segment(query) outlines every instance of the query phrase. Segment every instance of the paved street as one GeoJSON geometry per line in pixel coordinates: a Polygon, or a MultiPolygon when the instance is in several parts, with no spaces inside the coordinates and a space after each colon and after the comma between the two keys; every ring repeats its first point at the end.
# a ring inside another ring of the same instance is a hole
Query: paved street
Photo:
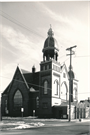
{"type": "Polygon", "coordinates": [[[31,119],[32,120],[28,119],[26,119],[24,120],[28,122],[26,123],[31,122],[38,122],[36,121],[44,123],[45,125],[41,127],[30,128],[28,129],[11,130],[7,130],[1,131],[0,135],[15,135],[13,134],[22,135],[57,135],[55,134],[60,135],[82,135],[80,134],[87,135],[85,134],[90,132],[90,121],[85,121],[81,122],[77,121],[73,121],[69,122],[65,120],[51,120],[53,119],[49,120],[31,119]]]}

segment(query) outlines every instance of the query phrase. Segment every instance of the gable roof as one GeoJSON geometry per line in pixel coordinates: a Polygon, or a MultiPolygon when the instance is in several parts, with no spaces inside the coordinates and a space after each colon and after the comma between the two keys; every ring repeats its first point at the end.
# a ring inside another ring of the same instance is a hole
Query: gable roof
{"type": "Polygon", "coordinates": [[[13,80],[18,80],[14,78],[16,77],[15,76],[18,71],[20,73],[23,80],[28,90],[30,90],[31,86],[32,87],[37,91],[39,90],[39,74],[40,72],[31,73],[25,70],[21,69],[19,69],[18,65],[17,67],[12,80],[8,86],[7,87],[2,94],[2,95],[7,94],[9,93],[11,86],[13,82],[13,80]]]}
{"type": "Polygon", "coordinates": [[[2,95],[7,94],[9,92],[10,88],[11,82],[10,83],[3,92],[2,95]]]}
{"type": "Polygon", "coordinates": [[[27,73],[31,73],[29,71],[22,69],[21,70],[22,75],[23,74],[27,73]]]}
{"type": "Polygon", "coordinates": [[[28,90],[30,90],[31,86],[32,87],[36,90],[40,89],[39,88],[39,72],[31,73],[25,70],[21,69],[19,69],[18,65],[17,67],[12,80],[8,86],[7,87],[2,94],[2,95],[7,94],[9,93],[11,86],[13,82],[13,80],[17,80],[15,78],[16,73],[19,72],[20,73],[23,80],[28,90]]]}
{"type": "Polygon", "coordinates": [[[18,66],[17,67],[12,80],[8,86],[7,87],[2,94],[2,95],[10,93],[9,92],[11,87],[14,80],[18,81],[19,80],[15,79],[16,73],[19,72],[28,90],[29,88],[29,87],[25,79],[18,66]]]}
{"type": "Polygon", "coordinates": [[[27,82],[22,73],[21,74],[23,79],[25,83],[27,88],[29,89],[28,83],[27,82]]]}
{"type": "Polygon", "coordinates": [[[33,73],[24,73],[23,75],[30,89],[32,87],[36,90],[40,89],[39,88],[39,73],[41,72],[37,72],[33,73]]]}
{"type": "Polygon", "coordinates": [[[68,79],[69,79],[69,75],[67,69],[65,62],[61,67],[60,72],[62,73],[64,69],[65,69],[65,70],[67,74],[68,79]]]}

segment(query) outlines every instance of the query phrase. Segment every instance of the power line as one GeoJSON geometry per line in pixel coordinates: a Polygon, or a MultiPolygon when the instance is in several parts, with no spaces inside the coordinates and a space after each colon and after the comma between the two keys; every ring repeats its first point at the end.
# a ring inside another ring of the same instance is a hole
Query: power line
{"type": "MultiPolygon", "coordinates": [[[[18,25],[32,32],[39,36],[45,38],[28,27],[23,24],[15,19],[16,19],[7,14],[8,14],[0,10],[2,12],[7,15],[8,17],[5,16],[1,14],[0,15],[7,19],[10,21],[16,24],[16,25],[18,25]],[[11,19],[13,19],[12,21],[11,19]],[[10,17],[10,18],[7,18],[10,17]],[[10,19],[10,18],[12,18],[10,19]],[[13,21],[14,20],[14,21],[13,21]],[[16,22],[15,21],[16,21],[16,22]]],[[[76,57],[90,57],[90,55],[87,56],[75,56],[74,58],[76,58],[76,57]]],[[[62,58],[62,56],[60,58],[62,58]]],[[[64,46],[61,46],[64,47],[64,46]]],[[[57,43],[58,44],[58,43],[57,43]]]]}
{"type": "Polygon", "coordinates": [[[65,57],[67,55],[63,55],[59,57],[59,59],[65,57]]]}
{"type": "MultiPolygon", "coordinates": [[[[1,14],[0,15],[2,16],[8,20],[23,28],[39,36],[43,38],[45,38],[36,32],[32,30],[28,27],[24,25],[20,22],[16,22],[9,18],[1,14]]],[[[15,20],[14,17],[13,19],[15,20]]],[[[6,14],[6,13],[5,12],[5,14],[6,14]]],[[[8,14],[8,16],[9,16],[9,15],[8,14]]],[[[12,18],[12,17],[11,16],[11,18],[12,18]]]]}
{"type": "MultiPolygon", "coordinates": [[[[37,32],[34,31],[25,25],[18,21],[17,20],[6,13],[0,10],[2,12],[7,15],[8,17],[5,16],[1,14],[0,15],[7,19],[10,21],[34,33],[37,35],[44,38],[44,37],[39,34],[37,32]],[[10,19],[10,18],[12,18],[10,19]],[[11,20],[11,19],[13,19],[11,20]],[[9,17],[9,18],[8,17],[9,17]],[[14,20],[14,21],[13,21],[14,20]],[[18,23],[17,22],[18,22],[18,23]],[[22,25],[22,26],[21,26],[22,25]]],[[[59,48],[59,47],[57,40],[55,39],[59,48]]],[[[62,47],[66,48],[63,45],[62,47]]]]}
{"type": "Polygon", "coordinates": [[[80,94],[89,94],[90,92],[85,92],[83,93],[77,93],[80,94]]]}
{"type": "Polygon", "coordinates": [[[16,55],[15,51],[10,50],[10,47],[9,49],[5,47],[2,45],[3,48],[7,50],[7,51],[12,53],[13,54],[17,56],[17,53],[16,55]]]}
{"type": "MultiPolygon", "coordinates": [[[[32,83],[27,82],[27,84],[28,84],[42,88],[45,88],[43,86],[34,84],[32,83]]],[[[11,84],[13,80],[21,83],[25,83],[26,82],[15,79],[12,79],[11,83],[9,84],[11,84]]],[[[85,92],[81,93],[77,93],[80,94],[86,94],[90,93],[90,92],[85,92]]],[[[2,76],[0,76],[0,77],[8,79],[10,79],[10,78],[2,76]]],[[[47,88],[47,89],[52,90],[51,88],[47,88]]],[[[67,94],[70,95],[74,95],[72,94],[67,94]]],[[[61,94],[64,95],[66,94],[61,94]]]]}
{"type": "MultiPolygon", "coordinates": [[[[4,15],[0,14],[1,16],[3,16],[3,17],[16,24],[15,24],[20,26],[34,33],[39,36],[44,38],[44,37],[37,33],[38,33],[32,30],[33,30],[26,26],[20,22],[16,20],[17,20],[6,13],[2,11],[0,11],[7,15],[8,17],[5,16],[4,15]],[[15,20],[13,21],[13,20],[15,20]],[[9,17],[9,18],[8,18],[9,17]],[[12,19],[12,20],[11,20],[12,19]]],[[[59,48],[59,46],[57,40],[55,39],[56,42],[56,41],[59,48]]],[[[63,47],[63,46],[62,46],[63,47]]],[[[62,56],[61,56],[62,57],[62,56]]]]}
{"type": "MultiPolygon", "coordinates": [[[[31,30],[31,32],[35,32],[37,35],[41,36],[41,35],[37,33],[31,29],[20,22],[18,21],[14,18],[9,15],[6,13],[2,11],[4,14],[8,15],[8,16],[9,17],[14,20],[17,21],[12,23],[17,23],[18,22],[19,24],[20,27],[20,23],[22,25],[21,28],[22,26],[28,30],[31,30]]],[[[6,18],[4,15],[3,18],[4,16],[7,20],[8,19],[11,21],[13,21],[8,18],[6,18]]],[[[43,37],[44,36],[42,36],[42,37],[43,37]]],[[[18,25],[18,24],[17,24],[17,25],[18,25]]]]}
{"type": "MultiPolygon", "coordinates": [[[[4,17],[10,21],[11,21],[16,24],[29,30],[32,31],[35,33],[35,31],[31,30],[31,29],[24,25],[20,22],[17,23],[17,20],[12,17],[6,13],[2,11],[5,14],[10,17],[10,18],[7,17],[6,16],[2,15],[4,17]],[[13,20],[10,20],[13,19],[13,20]],[[10,19],[10,18],[12,18],[10,19]],[[15,20],[13,21],[13,20],[15,20]],[[22,26],[21,25],[22,25],[22,26]]],[[[59,58],[62,58],[64,55],[59,58]]],[[[38,36],[42,36],[38,34],[38,36]]],[[[55,40],[57,42],[56,40],[55,40]]],[[[0,15],[1,15],[1,14],[0,15]]],[[[36,33],[37,34],[37,33],[36,33]]],[[[58,44],[58,43],[57,43],[58,44]]],[[[59,47],[59,46],[58,46],[59,47]]]]}
{"type": "MultiPolygon", "coordinates": [[[[27,27],[20,22],[17,22],[17,20],[7,14],[2,11],[2,12],[8,16],[9,16],[9,18],[1,14],[0,15],[12,22],[16,24],[16,25],[20,25],[19,26],[24,28],[39,36],[44,37],[42,36],[29,28],[30,27],[27,27]]],[[[11,51],[11,53],[15,54],[15,55],[17,54],[11,51]]],[[[8,49],[7,51],[9,51],[8,49]]]]}
{"type": "MultiPolygon", "coordinates": [[[[28,84],[39,87],[44,88],[43,86],[38,85],[31,83],[27,82],[27,84],[28,84]]],[[[26,82],[22,81],[16,79],[12,79],[13,82],[13,80],[21,83],[25,83],[26,82]]],[[[10,79],[10,78],[2,76],[0,76],[1,77],[5,78],[10,79]]],[[[51,88],[46,88],[49,89],[51,90],[51,88]]]]}
{"type": "Polygon", "coordinates": [[[85,55],[87,56],[76,56],[73,58],[82,57],[90,57],[90,55],[85,55]]]}
{"type": "Polygon", "coordinates": [[[62,62],[61,65],[67,61],[68,60],[70,59],[68,58],[62,62]]]}

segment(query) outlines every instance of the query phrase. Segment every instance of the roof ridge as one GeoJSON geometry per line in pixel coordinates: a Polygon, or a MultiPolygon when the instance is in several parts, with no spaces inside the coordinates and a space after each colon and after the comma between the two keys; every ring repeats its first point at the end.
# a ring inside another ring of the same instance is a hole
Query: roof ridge
{"type": "Polygon", "coordinates": [[[20,69],[23,74],[26,73],[31,73],[31,72],[24,69],[20,69]]]}

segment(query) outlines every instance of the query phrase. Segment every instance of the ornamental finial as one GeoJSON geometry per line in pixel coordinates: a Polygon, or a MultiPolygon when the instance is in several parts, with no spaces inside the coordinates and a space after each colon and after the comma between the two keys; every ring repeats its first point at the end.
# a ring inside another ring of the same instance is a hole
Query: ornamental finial
{"type": "Polygon", "coordinates": [[[52,37],[54,34],[51,27],[51,23],[50,25],[50,29],[48,31],[48,36],[52,37]]]}

